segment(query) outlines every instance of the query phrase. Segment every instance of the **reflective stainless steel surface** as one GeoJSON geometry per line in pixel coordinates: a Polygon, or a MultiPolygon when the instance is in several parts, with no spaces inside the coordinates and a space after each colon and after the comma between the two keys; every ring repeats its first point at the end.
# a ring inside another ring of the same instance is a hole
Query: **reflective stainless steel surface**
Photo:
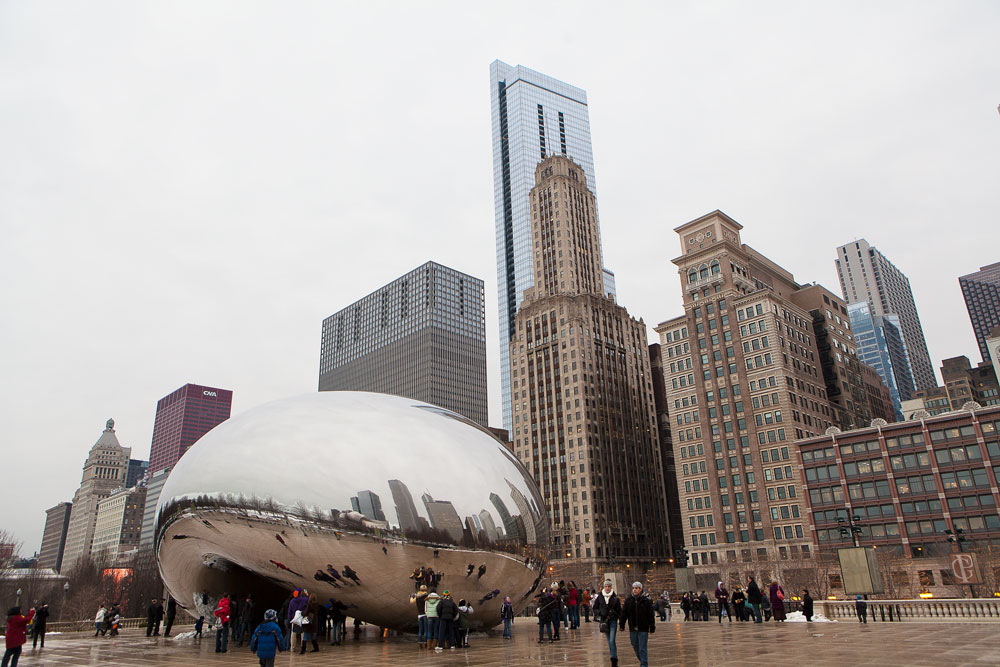
{"type": "Polygon", "coordinates": [[[409,599],[422,582],[440,593],[449,589],[456,602],[465,597],[475,609],[472,619],[477,626],[497,625],[502,597],[509,594],[517,610],[525,605],[545,570],[548,524],[541,495],[531,478],[509,450],[488,432],[464,417],[435,406],[400,397],[360,392],[320,392],[263,405],[217,426],[185,453],[164,485],[157,510],[156,545],[160,571],[171,594],[193,615],[207,614],[220,594],[254,592],[264,604],[277,604],[292,588],[305,587],[325,602],[332,597],[350,606],[348,614],[381,626],[404,629],[416,626],[416,611],[409,599]]]}

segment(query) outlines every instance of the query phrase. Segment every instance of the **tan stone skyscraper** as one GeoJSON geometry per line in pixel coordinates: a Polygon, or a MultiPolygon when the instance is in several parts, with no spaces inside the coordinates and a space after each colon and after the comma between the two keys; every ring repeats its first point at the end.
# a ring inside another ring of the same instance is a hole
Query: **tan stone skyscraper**
{"type": "MultiPolygon", "coordinates": [[[[810,528],[799,459],[793,441],[821,434],[839,417],[827,398],[822,359],[815,336],[812,300],[803,307],[795,303],[803,297],[793,275],[740,241],[741,225],[719,210],[677,227],[683,253],[672,262],[680,269],[685,315],[658,324],[667,397],[672,421],[672,435],[686,546],[699,573],[722,574],[719,565],[771,559],[793,559],[812,554],[810,528]]],[[[837,339],[849,340],[844,328],[837,339]]]]}
{"type": "Polygon", "coordinates": [[[81,484],[74,496],[67,534],[63,563],[63,570],[71,570],[80,558],[90,557],[97,516],[97,506],[99,502],[124,486],[127,474],[131,449],[120,445],[114,430],[114,420],[108,419],[106,428],[91,449],[84,465],[81,484]]]}
{"type": "Polygon", "coordinates": [[[644,324],[603,294],[601,255],[595,198],[587,187],[584,171],[569,158],[557,155],[539,163],[530,195],[535,285],[526,291],[516,318],[516,331],[510,346],[514,452],[533,474],[543,492],[552,525],[552,559],[570,559],[597,574],[603,562],[636,563],[668,558],[670,552],[651,374],[644,324]]]}

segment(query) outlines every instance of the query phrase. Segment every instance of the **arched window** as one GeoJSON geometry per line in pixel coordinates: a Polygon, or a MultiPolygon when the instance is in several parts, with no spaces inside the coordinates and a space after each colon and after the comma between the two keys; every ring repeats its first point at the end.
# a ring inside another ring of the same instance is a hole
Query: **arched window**
{"type": "Polygon", "coordinates": [[[689,273],[688,275],[689,279],[689,283],[693,283],[697,281],[698,275],[696,271],[697,270],[692,269],[689,273]]]}
{"type": "Polygon", "coordinates": [[[720,263],[716,260],[713,260],[711,264],[711,271],[712,275],[718,275],[721,271],[720,263]]]}
{"type": "Polygon", "coordinates": [[[707,279],[709,276],[709,270],[707,266],[703,265],[702,265],[699,270],[701,280],[702,279],[707,279]]]}

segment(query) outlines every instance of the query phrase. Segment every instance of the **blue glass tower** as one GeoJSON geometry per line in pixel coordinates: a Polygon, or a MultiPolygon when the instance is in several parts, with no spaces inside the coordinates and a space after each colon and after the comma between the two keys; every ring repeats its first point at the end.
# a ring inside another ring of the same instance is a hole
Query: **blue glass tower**
{"type": "Polygon", "coordinates": [[[875,368],[890,391],[897,420],[903,420],[901,402],[912,398],[914,386],[900,322],[898,316],[889,314],[882,316],[874,315],[868,301],[861,301],[847,306],[859,358],[865,363],[875,368]]]}
{"type": "MultiPolygon", "coordinates": [[[[535,184],[535,167],[547,156],[562,154],[571,158],[585,171],[588,187],[596,196],[596,186],[587,97],[585,91],[522,66],[511,66],[498,60],[490,65],[496,238],[497,250],[500,365],[504,429],[512,428],[509,347],[517,312],[525,290],[534,285],[529,193],[535,184]]],[[[605,270],[605,291],[614,296],[614,275],[605,270]]]]}

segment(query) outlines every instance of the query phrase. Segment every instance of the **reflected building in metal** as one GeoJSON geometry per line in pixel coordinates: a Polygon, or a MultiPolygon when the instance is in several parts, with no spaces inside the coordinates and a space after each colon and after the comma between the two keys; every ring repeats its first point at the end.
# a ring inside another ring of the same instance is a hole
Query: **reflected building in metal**
{"type": "Polygon", "coordinates": [[[304,587],[326,602],[331,596],[350,606],[350,614],[375,625],[403,629],[416,627],[416,611],[409,598],[423,583],[468,600],[477,609],[472,621],[478,626],[497,625],[502,598],[509,594],[516,608],[525,606],[544,575],[548,543],[548,525],[537,486],[511,452],[489,432],[461,415],[412,399],[365,392],[322,392],[263,405],[223,424],[202,438],[177,464],[163,488],[157,510],[156,551],[161,574],[171,595],[192,615],[209,615],[223,592],[255,592],[260,604],[278,606],[292,588],[304,587]],[[465,577],[473,563],[482,576],[465,577]]]}

